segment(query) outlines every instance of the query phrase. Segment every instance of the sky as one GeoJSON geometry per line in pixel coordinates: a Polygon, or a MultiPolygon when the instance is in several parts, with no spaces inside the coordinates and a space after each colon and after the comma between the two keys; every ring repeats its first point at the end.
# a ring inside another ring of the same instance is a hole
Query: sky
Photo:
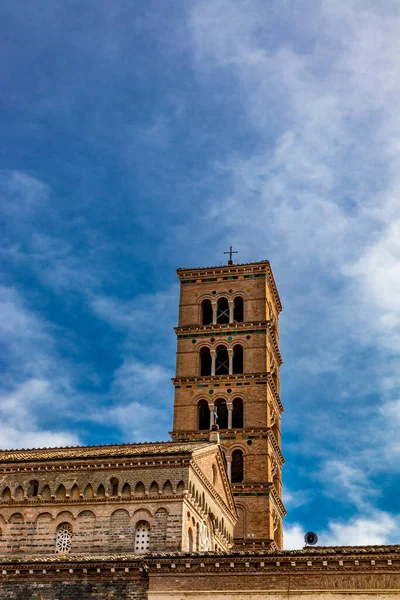
{"type": "Polygon", "coordinates": [[[285,547],[300,548],[306,531],[317,531],[322,545],[400,543],[400,535],[400,179],[400,6],[397,1],[273,0],[68,1],[54,0],[2,0],[0,7],[0,447],[11,448],[165,440],[171,428],[176,341],[172,326],[177,324],[178,296],[177,268],[225,264],[224,252],[233,244],[239,262],[270,260],[283,304],[280,326],[283,366],[281,370],[282,430],[284,455],[285,547]]]}

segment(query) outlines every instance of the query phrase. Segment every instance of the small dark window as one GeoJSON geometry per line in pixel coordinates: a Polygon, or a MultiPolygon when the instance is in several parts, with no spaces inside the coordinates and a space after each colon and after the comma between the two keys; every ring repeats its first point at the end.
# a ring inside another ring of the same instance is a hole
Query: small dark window
{"type": "Polygon", "coordinates": [[[243,402],[240,398],[236,398],[233,400],[232,421],[232,428],[236,429],[237,428],[243,428],[243,402]]]}
{"type": "Polygon", "coordinates": [[[243,322],[244,320],[244,307],[243,298],[239,296],[234,299],[234,321],[237,322],[243,322]]]}
{"type": "Polygon", "coordinates": [[[209,348],[205,347],[204,347],[200,349],[200,375],[203,376],[207,376],[211,375],[211,362],[212,364],[211,356],[209,348]]]}
{"type": "Polygon", "coordinates": [[[198,412],[199,430],[208,430],[210,427],[210,410],[208,404],[206,400],[201,400],[198,405],[198,412]]]}
{"type": "Polygon", "coordinates": [[[215,374],[220,375],[229,374],[229,359],[227,349],[225,346],[218,346],[216,354],[216,367],[215,374]]]}
{"type": "Polygon", "coordinates": [[[227,429],[228,427],[228,412],[227,408],[226,401],[222,399],[217,399],[215,403],[215,404],[217,411],[217,423],[220,429],[227,429]]]}
{"type": "Polygon", "coordinates": [[[118,496],[118,491],[119,483],[117,478],[111,478],[110,482],[110,486],[111,496],[118,496]]]}
{"type": "Polygon", "coordinates": [[[220,324],[225,324],[229,323],[229,306],[228,302],[226,298],[219,298],[217,305],[217,323],[220,324]]]}
{"type": "Polygon", "coordinates": [[[37,497],[39,489],[39,484],[37,480],[32,480],[31,482],[30,480],[29,496],[32,497],[37,497]]]}
{"type": "Polygon", "coordinates": [[[234,450],[232,453],[231,476],[232,483],[238,483],[242,482],[244,478],[243,469],[243,455],[242,451],[238,450],[234,450]]]}
{"type": "Polygon", "coordinates": [[[242,374],[243,372],[243,347],[239,344],[234,346],[233,351],[234,351],[233,358],[233,373],[236,374],[242,374]]]}
{"type": "Polygon", "coordinates": [[[202,301],[201,308],[201,322],[203,325],[207,325],[212,323],[213,317],[213,313],[211,301],[208,299],[206,299],[202,301]]]}

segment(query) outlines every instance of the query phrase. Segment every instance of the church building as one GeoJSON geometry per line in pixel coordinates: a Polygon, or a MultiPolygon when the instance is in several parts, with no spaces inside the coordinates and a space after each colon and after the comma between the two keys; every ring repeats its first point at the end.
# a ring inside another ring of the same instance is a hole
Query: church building
{"type": "Polygon", "coordinates": [[[382,600],[400,598],[400,546],[307,547],[296,551],[283,551],[283,522],[286,512],[282,500],[281,417],[283,410],[280,394],[279,316],[282,306],[269,261],[234,265],[231,252],[227,266],[178,269],[180,292],[174,395],[172,441],[76,447],[0,451],[0,600],[212,600],[273,600],[314,598],[335,600],[376,598],[382,600]]]}

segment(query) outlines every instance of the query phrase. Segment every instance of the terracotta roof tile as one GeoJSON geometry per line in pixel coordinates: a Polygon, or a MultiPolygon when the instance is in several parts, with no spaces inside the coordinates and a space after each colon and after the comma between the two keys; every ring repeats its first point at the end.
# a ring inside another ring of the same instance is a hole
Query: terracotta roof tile
{"type": "Polygon", "coordinates": [[[190,454],[209,445],[214,445],[207,440],[196,442],[170,442],[138,443],[105,445],[95,446],[85,446],[50,448],[7,450],[0,451],[0,462],[14,462],[18,461],[71,459],[84,458],[121,457],[157,455],[190,454]]]}

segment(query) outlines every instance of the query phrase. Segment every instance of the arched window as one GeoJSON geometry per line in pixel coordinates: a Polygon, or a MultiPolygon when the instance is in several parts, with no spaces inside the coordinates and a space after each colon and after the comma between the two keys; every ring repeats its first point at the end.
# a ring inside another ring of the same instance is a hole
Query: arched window
{"type": "Polygon", "coordinates": [[[226,402],[224,399],[217,399],[215,403],[215,404],[217,411],[217,423],[220,429],[227,429],[228,427],[228,412],[226,402]]]}
{"type": "Polygon", "coordinates": [[[136,526],[135,533],[135,553],[145,553],[149,550],[150,534],[150,524],[146,521],[139,521],[136,526]]]}
{"type": "Polygon", "coordinates": [[[212,324],[213,317],[213,313],[211,301],[208,299],[206,299],[202,301],[201,306],[201,323],[204,325],[212,324]]]}
{"type": "Polygon", "coordinates": [[[236,374],[242,374],[243,372],[243,347],[239,344],[238,344],[234,346],[233,351],[233,373],[236,374]]]}
{"type": "Polygon", "coordinates": [[[219,298],[217,304],[217,323],[220,324],[225,324],[229,323],[229,307],[228,300],[225,298],[219,298]]]}
{"type": "Polygon", "coordinates": [[[207,400],[201,400],[198,404],[198,430],[208,430],[210,427],[210,411],[207,400]]]}
{"type": "Polygon", "coordinates": [[[243,322],[244,320],[244,307],[243,298],[239,296],[234,299],[234,321],[237,322],[243,322]]]}
{"type": "Polygon", "coordinates": [[[218,346],[216,353],[216,364],[215,375],[222,375],[229,374],[229,360],[227,348],[224,346],[218,346]]]}
{"type": "Polygon", "coordinates": [[[71,551],[72,543],[72,526],[68,523],[61,523],[57,529],[56,542],[56,553],[60,554],[66,554],[71,551]]]}
{"type": "Polygon", "coordinates": [[[236,398],[233,400],[232,421],[232,428],[236,429],[239,428],[243,428],[244,424],[243,415],[243,402],[241,398],[236,398]]]}
{"type": "Polygon", "coordinates": [[[193,551],[193,532],[192,528],[189,528],[188,533],[188,550],[191,554],[193,551]]]}
{"type": "Polygon", "coordinates": [[[207,376],[211,375],[211,367],[212,361],[210,352],[209,348],[203,346],[200,350],[200,375],[203,376],[207,376]]]}
{"type": "Polygon", "coordinates": [[[122,488],[122,497],[124,497],[126,498],[131,496],[131,486],[127,483],[125,483],[122,488]]]}
{"type": "Polygon", "coordinates": [[[9,486],[5,487],[2,493],[2,500],[5,501],[10,501],[11,499],[11,492],[9,486]]]}
{"type": "Polygon", "coordinates": [[[244,478],[243,467],[243,455],[242,451],[237,449],[232,452],[231,478],[231,483],[237,483],[242,482],[244,478]]]}
{"type": "Polygon", "coordinates": [[[37,480],[31,480],[29,484],[29,497],[37,497],[39,489],[39,484],[37,480]]]}
{"type": "Polygon", "coordinates": [[[111,496],[118,496],[118,491],[119,483],[117,478],[113,477],[110,481],[110,492],[111,496]]]}

